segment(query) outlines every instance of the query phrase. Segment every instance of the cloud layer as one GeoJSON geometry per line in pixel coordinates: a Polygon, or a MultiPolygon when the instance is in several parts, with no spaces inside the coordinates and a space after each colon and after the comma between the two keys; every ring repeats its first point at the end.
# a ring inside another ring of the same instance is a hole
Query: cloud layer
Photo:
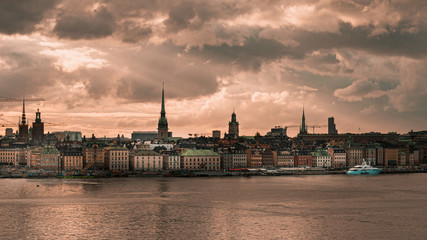
{"type": "MultiPolygon", "coordinates": [[[[369,131],[407,131],[411,129],[423,129],[427,114],[424,105],[427,99],[426,71],[427,41],[427,2],[419,0],[339,0],[269,1],[223,0],[212,2],[202,1],[168,0],[138,1],[65,0],[61,1],[35,0],[31,1],[1,1],[0,6],[0,81],[3,87],[0,91],[0,96],[15,97],[41,96],[49,100],[43,104],[45,115],[56,116],[51,120],[61,121],[61,115],[80,113],[88,117],[80,119],[73,115],[68,118],[72,128],[80,129],[87,134],[91,132],[115,135],[119,132],[129,133],[134,130],[155,130],[162,82],[166,84],[168,117],[171,129],[183,137],[188,132],[209,132],[215,128],[225,131],[233,107],[238,114],[242,133],[251,135],[258,131],[264,132],[276,125],[299,125],[302,105],[307,106],[307,120],[311,124],[324,124],[328,116],[335,116],[340,131],[354,131],[359,128],[369,131]],[[375,123],[365,120],[368,113],[378,119],[375,123]],[[112,117],[106,118],[92,113],[109,113],[112,117]],[[135,113],[144,114],[144,118],[135,117],[135,113]],[[254,116],[263,116],[262,121],[254,116]]],[[[18,111],[16,105],[1,105],[7,118],[15,118],[18,111]]]]}

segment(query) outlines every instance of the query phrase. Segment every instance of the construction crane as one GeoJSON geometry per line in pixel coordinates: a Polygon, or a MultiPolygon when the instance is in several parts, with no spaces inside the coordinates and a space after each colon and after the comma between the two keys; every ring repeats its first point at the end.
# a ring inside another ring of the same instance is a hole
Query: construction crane
{"type": "Polygon", "coordinates": [[[37,101],[45,101],[45,99],[43,98],[12,98],[4,97],[0,97],[0,102],[20,102],[37,101]]]}
{"type": "Polygon", "coordinates": [[[289,128],[300,127],[297,125],[292,125],[290,126],[285,126],[283,127],[287,130],[289,128]]]}
{"type": "Polygon", "coordinates": [[[327,126],[329,125],[309,125],[311,126],[307,125],[307,128],[312,128],[313,130],[313,135],[315,132],[315,128],[329,127],[327,126]]]}

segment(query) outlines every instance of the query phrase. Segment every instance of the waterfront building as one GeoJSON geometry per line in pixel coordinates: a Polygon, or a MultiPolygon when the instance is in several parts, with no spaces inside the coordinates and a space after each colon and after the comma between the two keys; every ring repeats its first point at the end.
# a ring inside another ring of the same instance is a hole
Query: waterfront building
{"type": "Polygon", "coordinates": [[[168,138],[168,123],[166,117],[165,107],[164,96],[164,84],[163,82],[162,95],[162,99],[161,112],[161,116],[158,123],[158,139],[159,139],[163,140],[168,138]]]}
{"type": "Polygon", "coordinates": [[[142,171],[161,171],[163,168],[163,156],[160,154],[154,151],[146,150],[142,150],[135,153],[130,156],[130,168],[131,170],[142,171]]]}
{"type": "Polygon", "coordinates": [[[29,161],[31,165],[31,167],[38,169],[42,169],[50,171],[58,171],[58,169],[60,165],[60,153],[58,149],[57,149],[53,146],[48,146],[46,147],[33,149],[31,152],[29,157],[30,157],[29,161]]]}
{"type": "Polygon", "coordinates": [[[336,128],[336,126],[334,122],[334,117],[330,117],[329,119],[328,117],[328,134],[330,135],[334,135],[338,134],[338,132],[336,128]]]}
{"type": "Polygon", "coordinates": [[[83,155],[81,149],[71,148],[66,149],[61,153],[62,163],[62,169],[65,170],[82,170],[83,168],[83,155]]]}
{"type": "Polygon", "coordinates": [[[41,114],[39,110],[40,109],[37,109],[35,122],[33,122],[32,135],[32,142],[37,145],[43,144],[44,142],[44,122],[41,121],[41,114]]]}
{"type": "Polygon", "coordinates": [[[105,155],[105,166],[107,170],[118,171],[125,171],[129,170],[129,151],[127,148],[123,147],[113,147],[108,149],[105,155]]]}
{"type": "Polygon", "coordinates": [[[246,168],[247,166],[247,156],[245,151],[241,149],[225,149],[221,155],[222,156],[222,160],[221,164],[222,168],[226,170],[231,169],[237,169],[246,168]]]}
{"type": "Polygon", "coordinates": [[[294,167],[294,155],[293,155],[288,151],[282,151],[277,154],[277,166],[280,167],[294,167]]]}
{"type": "Polygon", "coordinates": [[[295,167],[309,167],[313,166],[313,156],[311,155],[302,154],[300,155],[295,155],[294,157],[294,161],[295,167]]]}
{"type": "Polygon", "coordinates": [[[409,162],[409,159],[407,155],[404,151],[399,151],[398,154],[398,165],[401,166],[406,166],[407,164],[407,159],[409,162]]]}
{"type": "Polygon", "coordinates": [[[272,167],[274,166],[274,162],[273,151],[272,152],[271,148],[268,148],[263,151],[261,155],[262,157],[262,167],[272,167]]]}
{"type": "Polygon", "coordinates": [[[258,148],[254,149],[248,149],[245,151],[247,156],[247,167],[252,168],[260,168],[262,164],[262,149],[258,148]]]}
{"type": "Polygon", "coordinates": [[[312,153],[313,157],[313,166],[318,167],[322,167],[327,168],[331,167],[331,155],[325,150],[317,150],[317,151],[312,153]]]}
{"type": "Polygon", "coordinates": [[[93,162],[93,165],[90,167],[95,170],[101,170],[105,169],[104,163],[105,155],[105,150],[98,145],[93,143],[92,147],[86,147],[82,149],[83,159],[83,164],[85,167],[93,162]]]}
{"type": "Polygon", "coordinates": [[[362,147],[350,147],[346,148],[346,166],[349,167],[353,167],[353,166],[362,164],[362,162],[365,156],[364,157],[365,149],[362,147]]]}
{"type": "Polygon", "coordinates": [[[222,152],[221,157],[221,168],[226,170],[234,168],[232,166],[232,156],[231,152],[226,150],[227,151],[222,152]]]}
{"type": "Polygon", "coordinates": [[[0,148],[0,164],[3,165],[11,165],[18,166],[20,161],[19,156],[20,149],[16,148],[0,148]]]}
{"type": "Polygon", "coordinates": [[[21,122],[19,125],[19,130],[18,137],[17,141],[20,142],[24,142],[24,143],[28,142],[29,138],[29,132],[28,125],[26,121],[25,108],[25,99],[23,102],[23,108],[22,113],[21,122]]]}
{"type": "Polygon", "coordinates": [[[398,165],[399,153],[399,149],[395,147],[385,147],[384,150],[384,166],[387,167],[395,167],[398,165]]]}
{"type": "Polygon", "coordinates": [[[180,169],[180,154],[176,151],[164,151],[162,152],[163,158],[163,169],[168,170],[175,170],[180,169]]]}
{"type": "Polygon", "coordinates": [[[239,122],[237,122],[236,117],[236,115],[234,111],[233,112],[231,116],[231,121],[229,123],[229,129],[228,133],[227,138],[233,139],[237,139],[239,136],[239,122]]]}
{"type": "Polygon", "coordinates": [[[376,143],[374,144],[370,144],[366,145],[364,152],[364,157],[365,161],[371,165],[382,165],[383,161],[382,159],[383,159],[382,147],[380,144],[376,143]]]}
{"type": "Polygon", "coordinates": [[[221,166],[220,165],[220,154],[216,153],[211,150],[203,150],[189,149],[185,149],[183,153],[181,155],[181,167],[182,169],[193,170],[220,170],[221,166]]]}
{"type": "Polygon", "coordinates": [[[342,168],[346,167],[346,153],[345,149],[341,148],[332,147],[328,147],[327,151],[331,156],[331,164],[332,168],[342,168]]]}

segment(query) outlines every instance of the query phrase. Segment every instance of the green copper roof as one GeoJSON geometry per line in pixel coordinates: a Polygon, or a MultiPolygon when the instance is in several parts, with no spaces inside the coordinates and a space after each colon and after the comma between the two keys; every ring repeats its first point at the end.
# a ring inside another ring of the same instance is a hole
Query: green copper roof
{"type": "Polygon", "coordinates": [[[45,154],[58,154],[60,153],[59,150],[52,146],[50,146],[43,148],[40,152],[40,153],[45,154]]]}
{"type": "Polygon", "coordinates": [[[191,149],[187,149],[180,155],[185,157],[196,156],[220,156],[220,154],[216,153],[215,152],[211,150],[207,150],[191,149]]]}

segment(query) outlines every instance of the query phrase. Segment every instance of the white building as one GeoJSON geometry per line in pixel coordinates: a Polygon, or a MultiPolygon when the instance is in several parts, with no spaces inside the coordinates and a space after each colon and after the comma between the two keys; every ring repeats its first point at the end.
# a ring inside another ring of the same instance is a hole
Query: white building
{"type": "Polygon", "coordinates": [[[108,150],[107,151],[105,155],[105,165],[108,170],[125,171],[129,170],[129,151],[127,148],[123,147],[113,147],[108,150]]]}
{"type": "Polygon", "coordinates": [[[163,169],[163,156],[160,154],[154,151],[147,150],[143,150],[137,152],[131,156],[130,161],[131,168],[132,170],[143,171],[158,171],[163,169]]]}
{"type": "Polygon", "coordinates": [[[320,150],[312,153],[313,157],[313,166],[320,167],[331,167],[331,156],[327,151],[323,150],[320,150]]]}

